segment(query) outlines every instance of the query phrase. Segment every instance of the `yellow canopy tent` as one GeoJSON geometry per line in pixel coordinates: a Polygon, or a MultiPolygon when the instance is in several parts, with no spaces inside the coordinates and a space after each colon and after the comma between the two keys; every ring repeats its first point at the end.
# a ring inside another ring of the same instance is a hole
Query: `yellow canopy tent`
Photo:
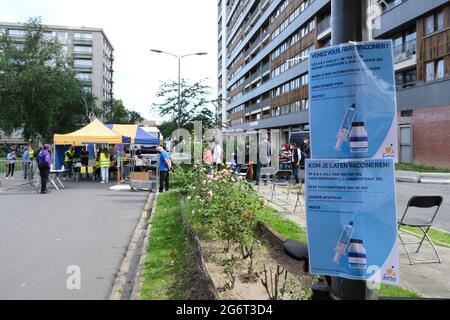
{"type": "Polygon", "coordinates": [[[119,144],[123,142],[123,136],[111,130],[104,125],[100,120],[96,119],[89,124],[83,128],[74,132],[67,134],[54,134],[54,145],[70,145],[93,144],[119,144]]]}

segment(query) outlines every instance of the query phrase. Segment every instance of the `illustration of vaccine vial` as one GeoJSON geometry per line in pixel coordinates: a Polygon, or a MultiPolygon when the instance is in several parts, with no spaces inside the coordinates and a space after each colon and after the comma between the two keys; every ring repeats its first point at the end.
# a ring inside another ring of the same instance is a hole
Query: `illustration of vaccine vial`
{"type": "Polygon", "coordinates": [[[350,245],[348,249],[348,258],[349,268],[353,270],[357,274],[361,275],[365,273],[367,266],[367,252],[363,245],[363,241],[358,239],[350,239],[350,245]]]}
{"type": "Polygon", "coordinates": [[[368,138],[368,134],[366,129],[365,128],[365,123],[363,122],[353,122],[352,125],[352,129],[350,133],[350,149],[351,153],[367,153],[369,149],[368,138]]]}

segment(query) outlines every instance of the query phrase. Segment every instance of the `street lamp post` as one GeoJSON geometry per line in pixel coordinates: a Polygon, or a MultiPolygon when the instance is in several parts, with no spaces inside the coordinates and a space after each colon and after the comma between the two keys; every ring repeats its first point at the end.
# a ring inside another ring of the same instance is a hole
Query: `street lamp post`
{"type": "Polygon", "coordinates": [[[198,55],[197,56],[207,55],[207,53],[205,52],[201,52],[188,54],[180,56],[178,55],[167,52],[160,50],[155,49],[151,49],[151,52],[157,53],[161,53],[169,55],[174,57],[178,59],[178,119],[177,121],[179,130],[181,127],[181,59],[190,56],[198,55]]]}

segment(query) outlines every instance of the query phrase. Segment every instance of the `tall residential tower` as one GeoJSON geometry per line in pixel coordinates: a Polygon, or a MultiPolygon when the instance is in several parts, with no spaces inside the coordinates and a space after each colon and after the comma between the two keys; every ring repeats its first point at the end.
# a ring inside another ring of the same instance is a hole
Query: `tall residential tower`
{"type": "MultiPolygon", "coordinates": [[[[218,0],[218,95],[221,102],[218,107],[217,114],[225,128],[250,130],[269,129],[280,129],[282,143],[289,142],[291,132],[309,130],[308,55],[312,50],[332,45],[331,14],[331,0],[218,0]]],[[[450,50],[450,0],[366,0],[370,7],[366,15],[368,22],[362,26],[366,39],[392,39],[394,44],[395,71],[398,91],[397,96],[399,112],[400,161],[450,167],[450,150],[447,146],[450,135],[450,50]]]]}

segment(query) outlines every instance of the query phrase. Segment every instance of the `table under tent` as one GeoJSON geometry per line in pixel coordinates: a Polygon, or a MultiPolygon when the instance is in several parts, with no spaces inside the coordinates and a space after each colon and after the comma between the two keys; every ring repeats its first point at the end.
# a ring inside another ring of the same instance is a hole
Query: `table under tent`
{"type": "MultiPolygon", "coordinates": [[[[58,134],[54,135],[54,169],[60,171],[64,164],[65,153],[71,146],[75,146],[74,169],[87,170],[81,173],[94,173],[92,169],[96,167],[96,152],[99,145],[102,147],[114,145],[130,145],[132,141],[136,141],[136,136],[141,137],[141,133],[136,132],[131,134],[134,138],[121,133],[127,128],[119,126],[122,132],[117,132],[107,127],[100,121],[97,118],[85,127],[69,134],[58,134]],[[80,160],[80,154],[83,147],[85,147],[89,153],[89,163],[88,167],[81,166],[80,160]]],[[[128,175],[135,170],[125,170],[125,174],[122,174],[121,168],[127,168],[134,160],[123,157],[118,157],[114,152],[110,152],[115,156],[114,161],[118,165],[116,166],[118,180],[123,181],[128,179],[128,175]]],[[[156,171],[151,182],[148,180],[145,186],[147,189],[156,190],[157,186],[157,178],[158,172],[156,171]]],[[[153,136],[145,137],[147,142],[155,142],[153,136]]],[[[131,133],[130,128],[128,129],[131,133]]]]}
{"type": "Polygon", "coordinates": [[[139,157],[132,152],[135,145],[142,145],[156,147],[160,145],[160,139],[146,132],[140,127],[137,125],[124,125],[110,124],[106,126],[113,131],[130,138],[129,142],[125,143],[128,147],[130,154],[130,158],[122,165],[124,177],[129,177],[129,184],[132,191],[139,189],[144,189],[157,190],[159,181],[159,156],[156,152],[152,154],[146,154],[145,157],[139,157]]]}

